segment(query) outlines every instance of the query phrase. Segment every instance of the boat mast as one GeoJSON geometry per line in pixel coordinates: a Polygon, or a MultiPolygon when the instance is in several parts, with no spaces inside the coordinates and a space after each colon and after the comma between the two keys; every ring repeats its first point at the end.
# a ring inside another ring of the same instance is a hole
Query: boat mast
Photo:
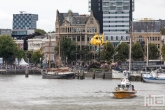
{"type": "Polygon", "coordinates": [[[59,48],[58,57],[58,68],[60,68],[60,21],[59,24],[59,28],[58,33],[59,31],[58,40],[58,50],[59,48]]]}
{"type": "Polygon", "coordinates": [[[148,50],[148,25],[147,28],[147,57],[146,62],[146,66],[148,66],[148,62],[149,58],[148,55],[149,57],[148,50]]]}
{"type": "Polygon", "coordinates": [[[130,42],[129,55],[129,72],[131,72],[131,52],[132,40],[132,21],[130,21],[130,42]]]}
{"type": "Polygon", "coordinates": [[[49,39],[49,71],[50,69],[50,52],[51,40],[51,36],[48,35],[49,39]]]}

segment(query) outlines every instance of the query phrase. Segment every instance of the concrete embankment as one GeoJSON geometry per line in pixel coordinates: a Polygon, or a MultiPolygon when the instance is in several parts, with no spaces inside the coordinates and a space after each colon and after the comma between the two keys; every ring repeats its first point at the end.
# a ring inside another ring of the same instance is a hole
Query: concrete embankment
{"type": "Polygon", "coordinates": [[[41,70],[39,69],[4,69],[2,70],[1,68],[0,73],[1,74],[41,74],[41,70]]]}

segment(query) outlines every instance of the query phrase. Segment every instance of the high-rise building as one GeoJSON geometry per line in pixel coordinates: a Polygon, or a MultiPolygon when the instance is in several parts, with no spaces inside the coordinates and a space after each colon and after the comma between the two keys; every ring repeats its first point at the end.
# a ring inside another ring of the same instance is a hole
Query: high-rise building
{"type": "Polygon", "coordinates": [[[36,23],[38,19],[38,15],[37,14],[33,14],[27,13],[23,11],[20,11],[20,14],[13,14],[13,24],[12,37],[14,37],[16,39],[24,39],[27,35],[32,34],[33,34],[35,29],[36,29],[37,25],[36,23]]]}
{"type": "Polygon", "coordinates": [[[116,43],[122,40],[124,42],[129,42],[129,37],[130,27],[132,20],[132,13],[134,10],[134,0],[88,0],[89,4],[88,9],[89,11],[92,10],[95,17],[99,22],[100,26],[100,32],[103,32],[105,35],[105,40],[107,40],[116,43]]]}
{"type": "Polygon", "coordinates": [[[36,14],[30,14],[23,11],[20,11],[20,14],[13,14],[13,29],[36,29],[37,26],[36,23],[38,19],[38,15],[36,14]]]}

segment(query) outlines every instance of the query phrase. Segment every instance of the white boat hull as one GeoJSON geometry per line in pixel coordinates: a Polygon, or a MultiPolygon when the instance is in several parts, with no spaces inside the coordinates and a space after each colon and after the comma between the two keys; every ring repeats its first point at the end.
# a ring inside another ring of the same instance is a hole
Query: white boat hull
{"type": "Polygon", "coordinates": [[[143,77],[143,79],[145,82],[152,83],[161,83],[165,84],[165,79],[153,78],[147,78],[143,77]]]}
{"type": "Polygon", "coordinates": [[[121,79],[126,78],[126,75],[124,74],[122,74],[124,73],[119,71],[113,70],[112,71],[112,78],[115,79],[121,79]]]}

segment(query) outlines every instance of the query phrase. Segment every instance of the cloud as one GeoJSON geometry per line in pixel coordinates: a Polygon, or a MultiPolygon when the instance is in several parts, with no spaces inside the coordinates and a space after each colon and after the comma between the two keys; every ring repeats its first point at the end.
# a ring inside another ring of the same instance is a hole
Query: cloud
{"type": "Polygon", "coordinates": [[[133,17],[136,18],[151,18],[156,20],[157,19],[165,19],[164,12],[163,12],[165,9],[165,2],[164,4],[163,0],[136,0],[135,3],[135,12],[133,13],[133,17]]]}
{"type": "Polygon", "coordinates": [[[37,21],[37,27],[46,31],[47,32],[51,31],[55,31],[55,20],[51,19],[39,19],[39,21],[37,21]]]}
{"type": "Polygon", "coordinates": [[[1,10],[0,11],[0,28],[7,28],[11,29],[12,25],[12,16],[1,10]]]}

